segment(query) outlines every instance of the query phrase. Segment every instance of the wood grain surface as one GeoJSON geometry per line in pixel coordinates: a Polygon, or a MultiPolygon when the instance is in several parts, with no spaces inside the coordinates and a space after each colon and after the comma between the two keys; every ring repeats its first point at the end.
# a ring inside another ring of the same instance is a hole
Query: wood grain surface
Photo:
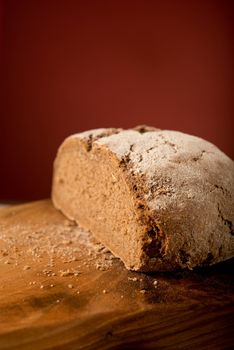
{"type": "Polygon", "coordinates": [[[49,200],[37,202],[0,209],[0,349],[28,349],[184,349],[232,349],[234,340],[233,329],[233,296],[233,260],[208,268],[198,269],[194,271],[178,271],[174,273],[157,273],[149,275],[127,271],[120,260],[115,258],[99,243],[92,238],[91,234],[82,230],[53,208],[49,200]]]}

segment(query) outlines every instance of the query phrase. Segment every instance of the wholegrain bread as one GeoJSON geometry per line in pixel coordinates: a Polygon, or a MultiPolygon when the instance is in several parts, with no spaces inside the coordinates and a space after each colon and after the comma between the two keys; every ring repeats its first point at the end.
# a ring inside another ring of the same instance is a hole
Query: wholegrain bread
{"type": "Polygon", "coordinates": [[[61,210],[65,215],[93,233],[115,255],[121,258],[127,268],[140,271],[162,271],[208,265],[234,257],[234,162],[214,145],[200,138],[175,131],[161,130],[155,128],[142,126],[130,130],[116,129],[97,129],[73,135],[67,138],[59,148],[54,165],[52,199],[56,208],[61,210]]]}

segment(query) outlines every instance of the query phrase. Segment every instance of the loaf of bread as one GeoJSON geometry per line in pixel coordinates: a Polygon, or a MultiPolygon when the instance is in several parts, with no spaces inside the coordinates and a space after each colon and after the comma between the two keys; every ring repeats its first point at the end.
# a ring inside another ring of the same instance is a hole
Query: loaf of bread
{"type": "Polygon", "coordinates": [[[65,215],[93,233],[114,255],[120,258],[128,269],[143,271],[163,271],[209,265],[234,257],[234,162],[214,145],[200,138],[175,131],[161,130],[150,127],[141,126],[130,130],[114,129],[97,129],[73,135],[67,138],[59,148],[54,165],[52,199],[56,208],[61,210],[65,215]]]}

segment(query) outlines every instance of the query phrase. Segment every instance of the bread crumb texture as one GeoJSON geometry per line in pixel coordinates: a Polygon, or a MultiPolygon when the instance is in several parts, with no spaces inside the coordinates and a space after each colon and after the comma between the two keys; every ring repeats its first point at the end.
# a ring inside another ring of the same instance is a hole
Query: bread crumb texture
{"type": "MultiPolygon", "coordinates": [[[[55,207],[61,210],[66,216],[94,234],[96,238],[104,244],[102,250],[109,249],[116,257],[120,257],[128,269],[139,271],[163,271],[184,268],[192,269],[197,266],[206,266],[234,257],[234,162],[214,145],[200,138],[175,131],[162,130],[146,126],[140,126],[129,130],[117,129],[96,129],[73,135],[67,138],[59,148],[54,165],[52,199],[55,207]]],[[[64,246],[68,247],[74,236],[68,233],[64,237],[64,246]]],[[[102,269],[103,265],[96,262],[96,269],[102,269]]]]}

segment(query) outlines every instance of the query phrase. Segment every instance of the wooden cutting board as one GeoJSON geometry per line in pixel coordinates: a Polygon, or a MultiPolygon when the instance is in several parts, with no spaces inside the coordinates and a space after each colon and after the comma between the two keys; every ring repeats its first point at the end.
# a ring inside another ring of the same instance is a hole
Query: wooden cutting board
{"type": "Polygon", "coordinates": [[[115,258],[99,243],[95,241],[89,233],[82,230],[53,208],[49,200],[0,209],[0,349],[117,349],[231,349],[234,341],[233,322],[234,279],[232,273],[234,264],[231,260],[213,267],[183,272],[146,274],[127,271],[120,260],[115,258]]]}

